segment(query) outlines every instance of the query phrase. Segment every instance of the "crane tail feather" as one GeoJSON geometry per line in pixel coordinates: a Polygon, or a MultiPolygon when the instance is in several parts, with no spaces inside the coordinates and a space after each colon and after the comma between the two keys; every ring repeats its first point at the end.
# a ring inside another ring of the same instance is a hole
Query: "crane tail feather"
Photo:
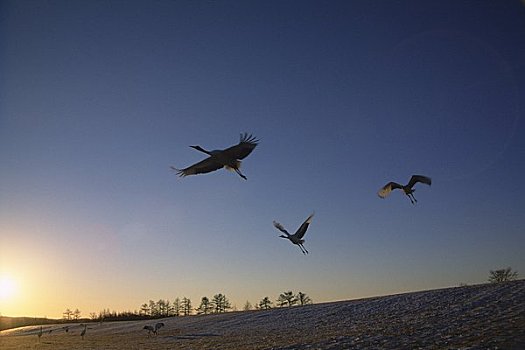
{"type": "Polygon", "coordinates": [[[233,166],[225,165],[225,169],[229,170],[230,171],[235,171],[235,169],[240,169],[241,167],[242,162],[238,160],[235,160],[235,166],[233,166]]]}

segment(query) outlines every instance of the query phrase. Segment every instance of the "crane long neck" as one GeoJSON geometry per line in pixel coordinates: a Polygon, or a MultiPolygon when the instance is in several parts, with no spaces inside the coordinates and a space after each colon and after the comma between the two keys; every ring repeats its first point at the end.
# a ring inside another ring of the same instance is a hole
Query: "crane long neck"
{"type": "Polygon", "coordinates": [[[201,147],[197,145],[198,146],[189,146],[197,150],[207,154],[210,155],[211,155],[211,152],[206,150],[201,147]]]}

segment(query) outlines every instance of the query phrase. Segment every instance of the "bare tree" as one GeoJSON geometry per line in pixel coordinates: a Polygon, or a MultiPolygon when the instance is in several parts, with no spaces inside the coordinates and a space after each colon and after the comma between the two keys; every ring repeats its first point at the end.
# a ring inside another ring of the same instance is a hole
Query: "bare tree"
{"type": "Polygon", "coordinates": [[[204,315],[208,314],[213,310],[213,306],[209,299],[206,297],[202,297],[201,302],[201,303],[197,309],[196,308],[197,314],[204,314],[204,315]]]}
{"type": "Polygon", "coordinates": [[[174,316],[180,316],[181,310],[181,303],[179,298],[177,297],[173,302],[172,306],[173,310],[173,312],[172,310],[174,316]]]}
{"type": "Polygon", "coordinates": [[[306,293],[299,292],[296,296],[297,302],[298,300],[299,305],[303,306],[304,305],[311,304],[313,303],[310,297],[305,294],[306,293]]]}
{"type": "Polygon", "coordinates": [[[295,296],[292,291],[288,291],[279,295],[277,301],[280,307],[287,305],[290,307],[296,304],[297,302],[297,300],[295,296]]]}
{"type": "Polygon", "coordinates": [[[71,320],[73,313],[68,307],[63,313],[63,319],[67,320],[71,320]]]}
{"type": "Polygon", "coordinates": [[[214,312],[217,313],[223,313],[227,311],[229,309],[231,309],[231,305],[229,301],[226,296],[221,293],[214,295],[212,302],[214,306],[214,312]]]}
{"type": "Polygon", "coordinates": [[[183,315],[186,316],[191,315],[192,311],[191,301],[189,298],[183,297],[181,301],[181,310],[183,315]]]}
{"type": "Polygon", "coordinates": [[[253,308],[252,304],[248,301],[247,300],[243,308],[243,311],[248,311],[253,309],[253,308]]]}
{"type": "Polygon", "coordinates": [[[107,318],[113,317],[112,316],[112,314],[110,310],[108,309],[104,309],[101,311],[99,311],[99,316],[98,318],[103,321],[107,318]]]}
{"type": "Polygon", "coordinates": [[[508,268],[493,271],[493,270],[490,271],[490,275],[488,281],[492,283],[497,283],[516,280],[518,276],[518,272],[516,271],[512,271],[511,267],[506,267],[508,268]]]}
{"type": "Polygon", "coordinates": [[[162,299],[159,299],[157,302],[158,317],[159,316],[165,316],[166,314],[167,308],[166,301],[162,299]]]}
{"type": "Polygon", "coordinates": [[[140,315],[144,315],[149,316],[150,314],[150,309],[147,303],[145,303],[141,305],[140,311],[140,315]]]}
{"type": "Polygon", "coordinates": [[[157,303],[152,300],[149,300],[149,302],[150,316],[157,317],[159,314],[158,306],[157,303]]]}
{"type": "Polygon", "coordinates": [[[166,300],[166,311],[165,315],[169,317],[169,316],[173,316],[173,314],[174,308],[172,303],[168,300],[166,300]]]}
{"type": "Polygon", "coordinates": [[[280,295],[279,296],[276,301],[276,305],[279,307],[282,307],[286,305],[287,303],[287,302],[283,295],[282,294],[280,295]]]}
{"type": "Polygon", "coordinates": [[[73,313],[73,319],[76,320],[80,319],[81,313],[81,312],[77,307],[73,313]]]}
{"type": "Polygon", "coordinates": [[[272,308],[272,306],[273,302],[268,298],[270,297],[265,297],[258,303],[258,307],[262,310],[267,310],[272,308]]]}

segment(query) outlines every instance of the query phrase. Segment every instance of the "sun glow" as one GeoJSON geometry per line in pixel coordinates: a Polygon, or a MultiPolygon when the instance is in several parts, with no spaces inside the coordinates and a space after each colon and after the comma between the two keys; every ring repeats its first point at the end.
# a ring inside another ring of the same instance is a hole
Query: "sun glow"
{"type": "Polygon", "coordinates": [[[0,301],[3,300],[7,300],[14,296],[16,292],[16,285],[15,281],[11,278],[7,276],[0,276],[0,301]]]}

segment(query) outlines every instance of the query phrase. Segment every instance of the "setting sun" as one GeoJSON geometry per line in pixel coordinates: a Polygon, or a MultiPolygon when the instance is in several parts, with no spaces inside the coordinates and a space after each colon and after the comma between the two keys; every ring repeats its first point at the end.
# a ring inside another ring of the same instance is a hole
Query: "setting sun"
{"type": "Polygon", "coordinates": [[[9,277],[5,276],[1,276],[0,279],[0,300],[4,300],[8,299],[14,295],[16,291],[16,284],[14,280],[9,277]]]}

